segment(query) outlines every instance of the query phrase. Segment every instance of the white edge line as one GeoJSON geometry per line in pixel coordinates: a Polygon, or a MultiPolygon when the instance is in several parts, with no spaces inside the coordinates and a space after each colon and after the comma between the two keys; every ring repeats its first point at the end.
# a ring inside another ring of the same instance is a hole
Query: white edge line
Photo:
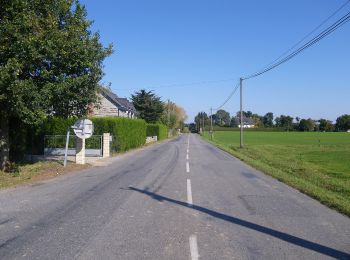
{"type": "Polygon", "coordinates": [[[187,202],[188,206],[192,206],[193,205],[192,192],[191,187],[191,183],[190,179],[187,179],[187,202]]]}
{"type": "Polygon", "coordinates": [[[191,235],[189,239],[190,247],[191,260],[198,260],[199,258],[198,248],[197,239],[196,235],[191,235]]]}

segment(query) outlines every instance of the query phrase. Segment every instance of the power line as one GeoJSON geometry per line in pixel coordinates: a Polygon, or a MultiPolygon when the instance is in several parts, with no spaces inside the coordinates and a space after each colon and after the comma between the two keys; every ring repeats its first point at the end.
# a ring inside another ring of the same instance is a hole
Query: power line
{"type": "Polygon", "coordinates": [[[243,80],[250,79],[256,77],[269,71],[284,63],[288,61],[301,52],[315,44],[346,23],[350,20],[350,12],[349,12],[343,16],[330,26],[317,35],[302,46],[287,56],[285,58],[281,59],[268,67],[261,70],[243,78],[243,80]]]}
{"type": "MultiPolygon", "coordinates": [[[[295,51],[290,54],[284,58],[283,57],[298,46],[302,42],[306,39],[316,31],[333,17],[350,2],[350,0],[348,0],[336,10],[315,28],[309,33],[305,36],[299,41],[273,61],[263,68],[262,70],[242,78],[244,80],[259,76],[260,75],[269,71],[286,62],[301,52],[310,47],[349,21],[349,17],[350,12],[345,15],[330,26],[295,51]]],[[[222,108],[232,97],[238,88],[240,83],[238,82],[234,89],[229,95],[222,105],[213,110],[218,110],[222,108]]]]}
{"type": "Polygon", "coordinates": [[[239,86],[240,82],[239,84],[239,80],[237,84],[236,84],[234,89],[233,90],[222,104],[221,104],[218,108],[212,109],[216,111],[220,109],[230,100],[237,90],[239,86]]]}
{"type": "Polygon", "coordinates": [[[287,50],[284,52],[277,58],[264,67],[265,68],[269,67],[271,65],[282,58],[284,56],[294,49],[301,43],[306,39],[320,28],[333,17],[348,4],[350,3],[350,0],[347,0],[345,3],[338,8],[329,16],[322,22],[310,32],[306,35],[300,40],[287,50]]]}

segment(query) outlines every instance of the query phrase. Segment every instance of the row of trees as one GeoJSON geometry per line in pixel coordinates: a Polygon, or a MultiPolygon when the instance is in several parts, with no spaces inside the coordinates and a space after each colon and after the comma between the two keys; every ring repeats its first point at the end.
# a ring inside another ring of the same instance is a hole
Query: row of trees
{"type": "Polygon", "coordinates": [[[170,129],[182,129],[184,125],[184,122],[187,118],[186,112],[183,108],[179,106],[175,103],[170,101],[165,102],[161,100],[161,98],[151,91],[147,91],[143,89],[139,91],[134,93],[131,97],[134,106],[138,113],[138,117],[145,120],[148,123],[161,123],[165,125],[170,129]]]}
{"type": "MultiPolygon", "coordinates": [[[[332,121],[325,119],[314,120],[310,118],[306,119],[302,119],[298,117],[294,118],[287,115],[281,115],[275,118],[273,113],[269,112],[264,115],[260,115],[253,113],[250,111],[243,111],[244,123],[249,122],[257,128],[268,128],[277,127],[289,131],[346,131],[350,129],[350,115],[346,114],[338,117],[334,125],[332,121]]],[[[231,117],[229,112],[222,109],[212,115],[212,122],[214,126],[227,127],[237,127],[240,123],[240,112],[237,112],[236,115],[231,117]]],[[[195,117],[195,123],[197,130],[201,127],[210,125],[210,116],[204,112],[199,112],[195,117]]]]}

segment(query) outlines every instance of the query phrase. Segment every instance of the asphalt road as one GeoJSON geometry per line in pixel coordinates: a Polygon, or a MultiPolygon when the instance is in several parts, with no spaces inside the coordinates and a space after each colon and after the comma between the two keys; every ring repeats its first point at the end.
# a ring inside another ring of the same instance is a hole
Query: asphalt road
{"type": "Polygon", "coordinates": [[[97,167],[28,186],[0,191],[0,259],[269,259],[350,259],[350,219],[324,206],[303,194],[253,169],[222,151],[203,141],[196,135],[184,135],[177,139],[161,143],[111,159],[113,164],[103,167],[97,167]]]}

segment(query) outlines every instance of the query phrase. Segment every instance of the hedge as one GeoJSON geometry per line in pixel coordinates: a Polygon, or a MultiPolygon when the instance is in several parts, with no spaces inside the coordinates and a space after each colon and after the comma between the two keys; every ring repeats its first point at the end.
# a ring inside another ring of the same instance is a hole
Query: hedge
{"type": "Polygon", "coordinates": [[[140,147],[145,144],[146,134],[146,122],[141,119],[133,119],[117,117],[103,117],[97,118],[97,117],[91,119],[94,124],[94,134],[99,135],[109,132],[113,137],[112,146],[112,150],[117,151],[126,151],[132,148],[140,147]]]}
{"type": "Polygon", "coordinates": [[[162,140],[167,138],[167,127],[165,125],[161,124],[147,124],[147,128],[146,133],[147,136],[157,136],[158,141],[159,140],[162,140]]]}
{"type": "MultiPolygon", "coordinates": [[[[146,121],[139,119],[135,119],[116,117],[96,117],[91,119],[94,125],[94,135],[101,135],[104,133],[110,133],[112,136],[111,150],[119,152],[122,151],[126,151],[133,148],[139,147],[145,144],[146,134],[146,121]]],[[[78,119],[76,117],[68,118],[53,117],[47,119],[40,125],[30,131],[30,138],[27,138],[26,147],[27,152],[33,154],[42,154],[44,149],[44,135],[66,135],[68,127],[72,126],[78,119]]],[[[90,139],[87,139],[86,146],[88,148],[90,139]]],[[[65,143],[65,138],[61,140],[65,143]]]]}

